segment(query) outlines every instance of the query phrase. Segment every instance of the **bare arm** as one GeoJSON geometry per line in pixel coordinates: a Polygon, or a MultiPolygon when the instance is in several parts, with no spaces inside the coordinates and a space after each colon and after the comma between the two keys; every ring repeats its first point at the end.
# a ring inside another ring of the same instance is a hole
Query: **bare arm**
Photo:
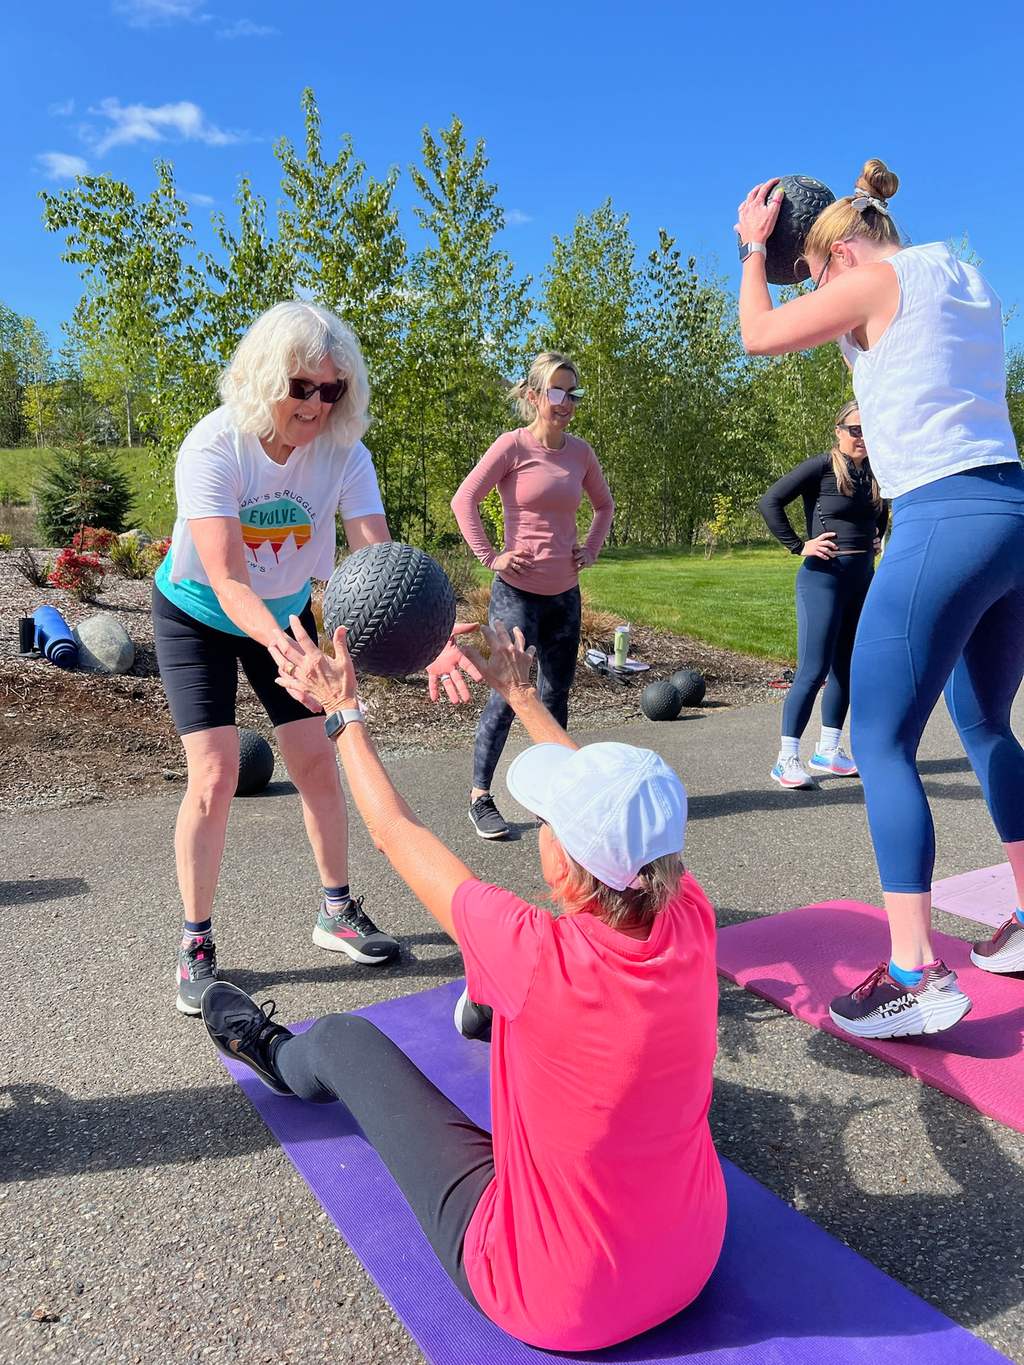
{"type": "Polygon", "coordinates": [[[347,544],[350,551],[355,551],[371,544],[386,543],[392,539],[385,516],[380,513],[361,517],[342,519],[347,544]]]}
{"type": "Polygon", "coordinates": [[[189,527],[195,548],[207,577],[221,607],[232,622],[249,637],[269,648],[273,647],[284,658],[296,663],[301,656],[294,645],[250,584],[240,523],[237,518],[223,517],[190,518],[189,527]]]}

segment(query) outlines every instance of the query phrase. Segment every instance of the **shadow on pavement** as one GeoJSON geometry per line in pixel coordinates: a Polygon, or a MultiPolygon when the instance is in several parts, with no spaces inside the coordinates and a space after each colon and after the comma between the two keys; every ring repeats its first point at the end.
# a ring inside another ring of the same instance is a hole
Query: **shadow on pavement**
{"type": "Polygon", "coordinates": [[[39,878],[20,881],[0,881],[0,905],[19,905],[37,901],[45,901],[63,899],[87,894],[90,889],[89,885],[83,878],[39,878]]]}

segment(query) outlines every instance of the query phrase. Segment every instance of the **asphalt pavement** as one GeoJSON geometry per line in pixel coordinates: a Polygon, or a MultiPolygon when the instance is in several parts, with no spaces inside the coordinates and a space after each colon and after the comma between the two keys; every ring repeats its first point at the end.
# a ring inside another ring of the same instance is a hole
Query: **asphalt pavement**
{"type": "MultiPolygon", "coordinates": [[[[152,798],[17,815],[0,830],[0,904],[5,914],[3,1044],[6,1074],[0,1096],[0,1361],[137,1362],[143,1365],[418,1362],[420,1353],[216,1058],[200,1023],[175,1011],[173,975],[179,916],[171,837],[180,787],[152,798]]],[[[891,1275],[1018,1361],[1024,1360],[1024,1137],[723,982],[713,1128],[722,1153],[891,1275]]],[[[831,780],[820,793],[783,793],[767,780],[778,731],[779,707],[702,711],[666,725],[643,724],[579,738],[618,738],[658,748],[683,776],[691,797],[686,859],[718,908],[721,925],[827,898],[878,899],[859,782],[831,780]]],[[[318,885],[293,789],[277,780],[262,796],[235,802],[215,914],[223,974],[276,1005],[283,1021],[356,1007],[440,984],[461,975],[460,957],[353,822],[352,883],[375,920],[404,940],[401,963],[379,970],[359,967],[312,947],[318,885]]],[[[448,841],[480,876],[540,897],[535,828],[508,798],[501,804],[517,824],[507,844],[477,840],[466,816],[467,753],[405,755],[391,765],[396,782],[426,824],[448,841]]],[[[921,768],[936,819],[939,877],[1000,861],[1000,851],[974,780],[943,711],[925,734],[921,768]]],[[[965,920],[939,914],[938,927],[965,939],[982,933],[965,920]]]]}

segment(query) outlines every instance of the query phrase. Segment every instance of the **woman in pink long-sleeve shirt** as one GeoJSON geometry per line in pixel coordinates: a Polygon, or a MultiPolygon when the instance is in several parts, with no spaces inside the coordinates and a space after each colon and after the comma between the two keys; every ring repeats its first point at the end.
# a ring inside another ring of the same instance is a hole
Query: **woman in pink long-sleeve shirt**
{"type": "MultiPolygon", "coordinates": [[[[462,534],[478,559],[495,572],[489,608],[490,625],[500,620],[510,633],[517,625],[538,656],[538,692],[547,707],[563,727],[568,719],[568,696],[574,676],[580,637],[579,570],[594,564],[612,523],[614,502],[591,445],[566,431],[582,395],[577,367],[561,353],[545,352],[535,358],[527,379],[514,386],[509,395],[527,425],[498,438],[459,487],[451,504],[462,534]],[[479,514],[479,504],[495,486],[502,502],[505,546],[498,554],[491,545],[479,514]],[[595,513],[583,545],[578,544],[576,515],[585,492],[595,513]]],[[[477,728],[469,817],[481,838],[505,838],[510,832],[490,793],[490,784],[512,723],[513,711],[498,693],[492,691],[477,728]]]]}

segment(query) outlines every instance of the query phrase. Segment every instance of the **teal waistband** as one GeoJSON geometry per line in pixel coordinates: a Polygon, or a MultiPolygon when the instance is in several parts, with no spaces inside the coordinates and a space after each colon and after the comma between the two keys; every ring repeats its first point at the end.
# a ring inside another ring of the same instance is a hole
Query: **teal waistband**
{"type": "MultiPolygon", "coordinates": [[[[229,634],[244,638],[245,632],[235,625],[223,610],[213,589],[209,585],[185,578],[176,583],[171,581],[171,557],[170,550],[156,571],[155,582],[161,593],[183,612],[206,625],[229,634]]],[[[271,613],[278,625],[284,629],[288,628],[290,615],[300,615],[310,598],[312,585],[308,582],[295,594],[279,598],[263,599],[264,604],[271,613]]]]}

